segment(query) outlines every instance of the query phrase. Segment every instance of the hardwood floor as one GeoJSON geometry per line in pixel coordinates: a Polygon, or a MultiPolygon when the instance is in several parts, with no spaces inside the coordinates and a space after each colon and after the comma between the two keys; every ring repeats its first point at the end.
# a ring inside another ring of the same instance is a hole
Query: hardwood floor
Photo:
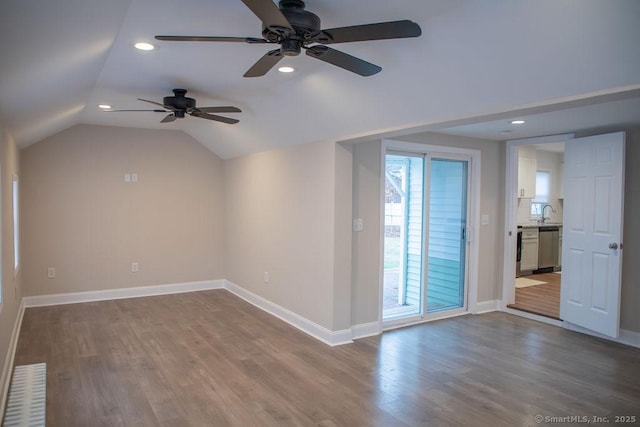
{"type": "Polygon", "coordinates": [[[506,426],[537,425],[534,417],[631,415],[640,418],[640,350],[502,313],[458,317],[388,332],[339,347],[329,347],[223,290],[26,309],[15,359],[16,365],[47,362],[47,426],[386,426],[449,425],[506,426]]]}
{"type": "Polygon", "coordinates": [[[515,295],[515,303],[509,305],[509,307],[541,315],[560,320],[560,287],[561,275],[556,273],[544,273],[525,276],[529,279],[546,282],[547,283],[538,285],[521,288],[516,288],[515,295]]]}

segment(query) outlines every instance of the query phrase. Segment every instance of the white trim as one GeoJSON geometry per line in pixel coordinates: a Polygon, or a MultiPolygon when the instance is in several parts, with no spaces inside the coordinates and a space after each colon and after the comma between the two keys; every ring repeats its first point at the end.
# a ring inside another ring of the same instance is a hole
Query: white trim
{"type": "Polygon", "coordinates": [[[72,293],[56,294],[24,297],[23,302],[25,307],[35,307],[88,302],[162,295],[217,289],[224,289],[224,280],[211,280],[209,281],[203,281],[149,286],[92,291],[72,293]]]}
{"type": "Polygon", "coordinates": [[[350,343],[352,342],[352,329],[336,331],[332,331],[314,322],[264,298],[245,289],[225,279],[225,289],[249,303],[278,318],[286,322],[309,335],[331,346],[335,346],[350,343]]]}
{"type": "Polygon", "coordinates": [[[475,310],[470,313],[474,314],[481,314],[495,311],[499,310],[500,306],[501,300],[490,300],[478,302],[475,306],[475,310]]]}
{"type": "Polygon", "coordinates": [[[352,339],[358,339],[378,335],[382,333],[382,326],[380,322],[376,321],[377,322],[373,322],[362,324],[353,325],[351,328],[352,334],[352,339]]]}
{"type": "Polygon", "coordinates": [[[21,266],[20,247],[20,225],[19,216],[20,212],[19,205],[19,199],[20,195],[19,190],[19,182],[17,174],[13,173],[12,176],[11,186],[12,202],[12,230],[13,240],[12,245],[13,249],[14,279],[17,278],[21,266]]]}
{"type": "Polygon", "coordinates": [[[601,334],[591,330],[569,322],[565,321],[563,325],[564,328],[572,331],[589,335],[611,341],[635,347],[640,349],[640,332],[633,331],[620,329],[619,337],[617,338],[601,334]]]}
{"type": "Polygon", "coordinates": [[[20,304],[9,344],[2,373],[0,380],[1,393],[0,400],[0,414],[4,414],[11,379],[13,370],[13,367],[18,340],[25,309],[24,298],[20,304]]]}

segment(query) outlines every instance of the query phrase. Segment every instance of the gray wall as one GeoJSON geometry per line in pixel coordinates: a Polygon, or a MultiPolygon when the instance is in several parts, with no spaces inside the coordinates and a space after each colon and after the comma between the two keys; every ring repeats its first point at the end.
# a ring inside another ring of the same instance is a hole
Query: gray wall
{"type": "MultiPolygon", "coordinates": [[[[337,174],[336,161],[343,165],[350,154],[333,143],[315,143],[292,146],[224,161],[225,195],[225,228],[226,278],[236,284],[330,330],[344,329],[343,322],[335,318],[334,307],[335,292],[334,281],[346,273],[335,269],[336,239],[336,209],[345,209],[336,205],[344,196],[336,197],[337,174]],[[264,283],[263,275],[267,271],[270,276],[269,284],[264,283]]],[[[350,211],[343,220],[350,221],[350,211]]],[[[338,270],[345,266],[339,265],[338,270]]]]}
{"type": "Polygon", "coordinates": [[[80,125],[71,128],[21,151],[22,188],[21,221],[25,295],[39,295],[190,282],[224,278],[222,235],[222,160],[182,131],[163,131],[87,125],[80,125]],[[124,175],[133,172],[138,174],[138,183],[125,183],[124,175]],[[47,279],[47,267],[56,267],[56,278],[47,279]],[[139,272],[131,273],[131,262],[139,262],[139,272]]]}
{"type": "Polygon", "coordinates": [[[352,324],[362,324],[377,321],[379,317],[380,267],[381,245],[380,199],[381,195],[380,181],[381,177],[381,141],[374,141],[354,145],[353,161],[353,217],[362,219],[364,227],[362,232],[353,232],[352,249],[352,287],[351,316],[352,324]]]}
{"type": "MultiPolygon", "coordinates": [[[[365,225],[364,231],[354,233],[353,243],[352,324],[370,323],[379,319],[379,276],[381,256],[380,223],[381,141],[357,143],[354,149],[354,217],[362,218],[365,225]]],[[[490,301],[500,298],[502,278],[502,239],[504,203],[503,197],[504,151],[500,142],[459,137],[430,133],[423,133],[414,135],[393,138],[402,141],[481,150],[481,188],[480,213],[489,215],[489,225],[481,226],[479,231],[480,249],[477,302],[490,301]]]]}

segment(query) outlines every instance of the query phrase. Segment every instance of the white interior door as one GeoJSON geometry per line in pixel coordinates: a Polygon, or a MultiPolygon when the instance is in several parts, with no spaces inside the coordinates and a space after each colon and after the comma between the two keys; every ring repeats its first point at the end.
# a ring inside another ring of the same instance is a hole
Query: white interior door
{"type": "Polygon", "coordinates": [[[563,320],[612,337],[618,337],[619,329],[622,255],[624,160],[625,135],[623,132],[576,139],[567,141],[565,147],[564,195],[563,265],[560,314],[563,320]]]}

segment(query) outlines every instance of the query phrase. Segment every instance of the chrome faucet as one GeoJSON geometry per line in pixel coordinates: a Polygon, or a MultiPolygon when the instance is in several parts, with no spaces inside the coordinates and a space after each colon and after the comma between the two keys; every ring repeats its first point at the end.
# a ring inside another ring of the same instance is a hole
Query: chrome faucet
{"type": "Polygon", "coordinates": [[[554,213],[556,212],[554,208],[549,204],[545,204],[542,209],[542,214],[541,223],[544,224],[547,218],[548,220],[549,218],[550,217],[545,217],[545,209],[548,207],[552,209],[550,210],[554,213]]]}

